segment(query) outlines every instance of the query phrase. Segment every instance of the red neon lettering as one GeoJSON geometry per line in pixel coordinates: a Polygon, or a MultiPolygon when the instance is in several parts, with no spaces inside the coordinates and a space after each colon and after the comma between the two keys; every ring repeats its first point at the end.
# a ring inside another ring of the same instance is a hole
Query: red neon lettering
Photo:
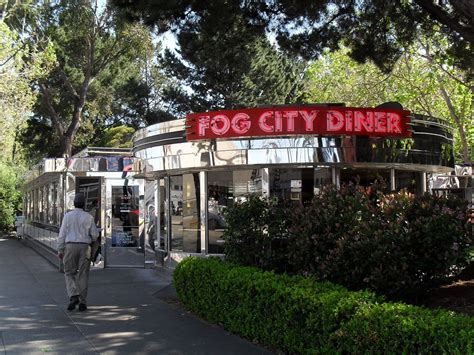
{"type": "Polygon", "coordinates": [[[274,117],[275,119],[275,132],[282,132],[282,119],[283,113],[280,111],[275,111],[274,117]]]}
{"type": "Polygon", "coordinates": [[[344,125],[344,116],[339,111],[329,110],[327,113],[327,130],[331,132],[338,131],[342,129],[344,125]]]}
{"type": "Polygon", "coordinates": [[[400,124],[401,122],[401,117],[396,113],[388,113],[387,116],[387,131],[390,133],[401,133],[402,131],[400,124]]]}
{"type": "Polygon", "coordinates": [[[212,118],[211,123],[211,129],[215,135],[224,135],[229,129],[231,125],[230,122],[229,118],[225,115],[220,114],[222,115],[217,115],[212,118]],[[219,127],[218,123],[222,123],[222,127],[219,127]]]}
{"type": "Polygon", "coordinates": [[[352,111],[346,111],[345,116],[346,130],[349,132],[353,131],[353,115],[352,111]]]}
{"type": "Polygon", "coordinates": [[[228,110],[191,114],[187,116],[186,127],[187,140],[219,138],[246,137],[318,134],[322,135],[363,135],[377,137],[400,136],[407,137],[411,136],[411,132],[407,127],[410,121],[410,112],[405,110],[374,108],[364,108],[338,107],[334,106],[324,107],[314,105],[310,106],[297,106],[280,109],[276,108],[258,108],[235,110],[228,110]]]}
{"type": "Polygon", "coordinates": [[[199,136],[205,136],[205,130],[209,128],[210,117],[208,116],[200,116],[198,119],[198,128],[199,136]]]}
{"type": "Polygon", "coordinates": [[[354,121],[355,131],[362,131],[362,128],[364,128],[366,132],[373,132],[373,113],[371,112],[367,112],[367,116],[365,116],[362,112],[358,111],[354,111],[354,121]]]}
{"type": "Polygon", "coordinates": [[[375,132],[387,132],[387,128],[386,113],[384,112],[375,112],[374,115],[374,120],[375,132]]]}
{"type": "Polygon", "coordinates": [[[287,131],[290,132],[294,132],[295,129],[294,124],[294,120],[297,116],[298,118],[298,111],[285,111],[285,113],[287,120],[287,131]]]}
{"type": "Polygon", "coordinates": [[[266,122],[267,118],[271,118],[273,116],[273,112],[271,111],[266,111],[261,114],[259,120],[259,126],[262,131],[267,133],[274,132],[274,127],[267,124],[266,122]]]}
{"type": "Polygon", "coordinates": [[[306,111],[300,110],[302,111],[298,111],[299,113],[305,121],[306,125],[306,131],[312,131],[313,129],[313,122],[314,120],[317,116],[319,112],[319,110],[314,110],[309,113],[306,111]]]}
{"type": "Polygon", "coordinates": [[[238,134],[245,134],[250,129],[251,123],[249,120],[250,116],[244,113],[238,113],[233,117],[232,122],[232,127],[234,131],[238,134]]]}

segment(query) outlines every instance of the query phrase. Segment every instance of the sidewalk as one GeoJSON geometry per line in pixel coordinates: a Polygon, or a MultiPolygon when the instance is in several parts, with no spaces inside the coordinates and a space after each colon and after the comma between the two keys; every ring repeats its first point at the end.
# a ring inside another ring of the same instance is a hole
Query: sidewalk
{"type": "Polygon", "coordinates": [[[0,355],[11,354],[151,354],[270,354],[270,352],[247,341],[224,331],[221,327],[209,324],[182,309],[177,302],[171,283],[171,274],[163,269],[113,269],[91,270],[88,301],[88,311],[83,313],[65,311],[68,301],[65,290],[64,277],[48,262],[18,240],[0,237],[0,355]]]}

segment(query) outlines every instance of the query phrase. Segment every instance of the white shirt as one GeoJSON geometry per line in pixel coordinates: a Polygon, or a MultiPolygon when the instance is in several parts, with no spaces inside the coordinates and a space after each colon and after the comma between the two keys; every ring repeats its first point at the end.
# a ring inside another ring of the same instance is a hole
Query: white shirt
{"type": "Polygon", "coordinates": [[[99,232],[95,224],[94,219],[91,215],[80,208],[75,208],[64,216],[58,236],[58,251],[63,251],[66,243],[81,243],[90,244],[98,239],[99,232]]]}

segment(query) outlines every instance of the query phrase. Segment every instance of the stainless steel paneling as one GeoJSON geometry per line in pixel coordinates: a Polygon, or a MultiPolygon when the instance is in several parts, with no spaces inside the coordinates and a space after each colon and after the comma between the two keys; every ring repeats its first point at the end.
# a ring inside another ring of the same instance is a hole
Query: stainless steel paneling
{"type": "Polygon", "coordinates": [[[192,170],[196,171],[229,166],[235,167],[281,165],[322,165],[347,166],[380,166],[430,171],[451,171],[454,165],[452,135],[449,127],[436,121],[427,120],[425,116],[416,116],[412,123],[414,133],[412,138],[397,139],[372,138],[361,136],[344,136],[324,137],[318,136],[272,137],[219,140],[208,140],[170,144],[164,144],[159,135],[184,129],[184,120],[171,121],[151,126],[137,132],[134,138],[135,156],[141,159],[140,169],[142,176],[149,177],[192,170]],[[154,141],[158,142],[156,147],[149,143],[154,141]],[[152,138],[156,134],[156,140],[152,138]]]}

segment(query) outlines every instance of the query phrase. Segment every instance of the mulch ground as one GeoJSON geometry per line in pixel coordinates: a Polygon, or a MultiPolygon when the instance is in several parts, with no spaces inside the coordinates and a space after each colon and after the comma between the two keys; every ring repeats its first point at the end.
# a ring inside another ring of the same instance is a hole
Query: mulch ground
{"type": "Polygon", "coordinates": [[[474,264],[468,269],[466,270],[450,284],[441,286],[433,290],[429,293],[428,297],[423,300],[422,304],[429,308],[441,308],[469,315],[474,317],[474,264]]]}

